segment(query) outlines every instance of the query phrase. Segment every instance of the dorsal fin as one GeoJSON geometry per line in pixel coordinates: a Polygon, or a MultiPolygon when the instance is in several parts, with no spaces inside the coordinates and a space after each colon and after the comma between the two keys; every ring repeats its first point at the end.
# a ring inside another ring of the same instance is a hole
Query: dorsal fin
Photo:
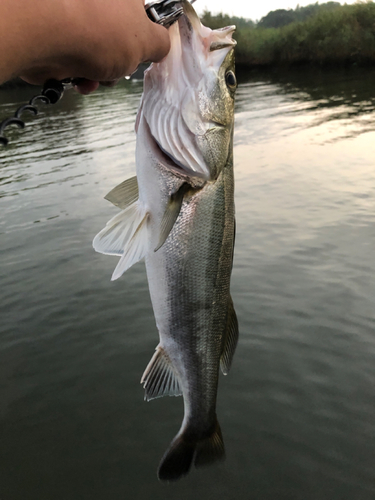
{"type": "Polygon", "coordinates": [[[224,335],[224,340],[223,351],[221,356],[220,363],[221,369],[224,375],[227,375],[230,369],[234,353],[237,345],[238,339],[238,323],[236,314],[234,309],[233,302],[231,297],[229,296],[227,317],[225,334],[224,335]]]}

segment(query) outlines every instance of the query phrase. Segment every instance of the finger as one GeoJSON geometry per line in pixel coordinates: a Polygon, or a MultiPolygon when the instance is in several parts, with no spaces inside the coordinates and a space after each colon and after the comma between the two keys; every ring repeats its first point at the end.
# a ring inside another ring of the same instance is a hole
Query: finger
{"type": "Polygon", "coordinates": [[[99,86],[99,82],[82,78],[83,79],[79,79],[79,83],[78,84],[74,86],[74,89],[78,91],[79,93],[83,95],[87,95],[92,92],[96,90],[99,86]]]}
{"type": "Polygon", "coordinates": [[[112,87],[116,85],[119,81],[119,79],[115,79],[117,80],[105,81],[100,81],[100,85],[107,87],[112,87]]]}

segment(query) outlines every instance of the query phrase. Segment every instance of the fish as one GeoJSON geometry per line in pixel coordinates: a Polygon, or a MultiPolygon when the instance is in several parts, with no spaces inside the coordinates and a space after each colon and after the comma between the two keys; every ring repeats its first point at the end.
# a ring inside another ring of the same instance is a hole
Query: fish
{"type": "Polygon", "coordinates": [[[230,280],[233,262],[235,230],[233,150],[234,106],[237,83],[235,74],[233,25],[216,31],[202,25],[194,9],[188,1],[182,1],[183,15],[169,29],[171,44],[170,52],[161,62],[152,64],[145,72],[143,93],[136,121],[136,176],[126,180],[110,192],[105,198],[121,210],[93,240],[94,250],[105,254],[121,256],[111,278],[117,279],[134,264],[144,258],[154,314],[159,335],[159,343],[141,379],[147,401],[164,396],[183,396],[184,416],[181,427],[160,462],[158,476],[161,481],[175,481],[186,475],[193,465],[200,467],[224,459],[225,449],[216,411],[219,370],[225,375],[229,372],[238,339],[238,323],[230,292],[230,280]]]}

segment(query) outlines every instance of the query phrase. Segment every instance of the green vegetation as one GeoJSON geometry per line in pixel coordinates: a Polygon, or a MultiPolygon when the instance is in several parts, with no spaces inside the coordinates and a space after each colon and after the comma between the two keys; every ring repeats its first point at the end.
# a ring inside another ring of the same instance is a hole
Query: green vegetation
{"type": "Polygon", "coordinates": [[[206,10],[201,18],[202,23],[212,29],[216,29],[232,25],[236,25],[237,29],[252,29],[256,27],[256,23],[251,20],[246,19],[239,17],[231,17],[225,14],[220,14],[213,16],[210,12],[206,10]]]}
{"type": "Polygon", "coordinates": [[[307,7],[288,11],[288,24],[285,14],[279,11],[273,11],[266,16],[257,24],[241,18],[232,18],[226,15],[212,16],[209,12],[205,12],[202,19],[203,23],[213,28],[220,27],[230,24],[237,24],[237,30],[235,34],[238,43],[236,59],[239,64],[250,66],[290,65],[303,64],[335,65],[357,64],[362,65],[375,63],[375,3],[369,1],[357,3],[353,5],[339,5],[335,2],[329,2],[325,4],[313,4],[307,7]]]}
{"type": "Polygon", "coordinates": [[[259,21],[258,27],[267,28],[279,28],[287,25],[293,22],[299,22],[304,21],[320,12],[336,9],[342,5],[338,2],[331,1],[326,3],[320,4],[319,3],[311,4],[305,7],[296,6],[298,7],[294,10],[290,9],[289,10],[279,9],[268,13],[268,14],[259,21]]]}

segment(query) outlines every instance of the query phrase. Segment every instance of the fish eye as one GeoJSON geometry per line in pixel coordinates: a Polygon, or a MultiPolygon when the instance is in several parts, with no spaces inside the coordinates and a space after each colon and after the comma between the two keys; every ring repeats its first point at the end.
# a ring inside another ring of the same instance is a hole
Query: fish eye
{"type": "Polygon", "coordinates": [[[235,90],[237,86],[237,82],[236,77],[233,71],[228,71],[225,76],[226,83],[228,87],[232,90],[235,90]]]}

